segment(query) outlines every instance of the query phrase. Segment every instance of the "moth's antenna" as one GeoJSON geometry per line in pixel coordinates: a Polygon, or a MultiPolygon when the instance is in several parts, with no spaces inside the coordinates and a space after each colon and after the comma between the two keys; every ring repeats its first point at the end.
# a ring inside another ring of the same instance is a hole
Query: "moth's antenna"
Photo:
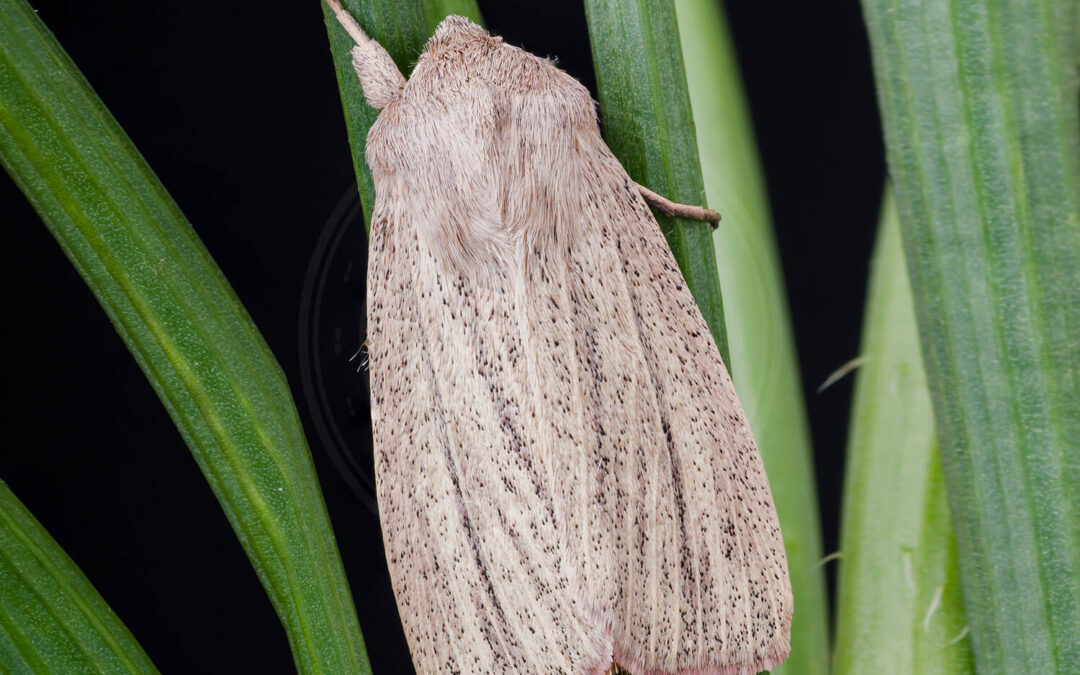
{"type": "Polygon", "coordinates": [[[356,44],[352,50],[352,63],[361,83],[366,100],[374,108],[381,110],[400,97],[406,81],[388,53],[379,43],[368,37],[354,17],[345,10],[337,0],[326,0],[327,4],[334,13],[338,21],[348,33],[356,44]]]}
{"type": "Polygon", "coordinates": [[[364,45],[372,40],[370,39],[360,26],[353,16],[346,11],[337,0],[326,0],[327,4],[334,13],[338,21],[353,39],[357,45],[364,45]]]}

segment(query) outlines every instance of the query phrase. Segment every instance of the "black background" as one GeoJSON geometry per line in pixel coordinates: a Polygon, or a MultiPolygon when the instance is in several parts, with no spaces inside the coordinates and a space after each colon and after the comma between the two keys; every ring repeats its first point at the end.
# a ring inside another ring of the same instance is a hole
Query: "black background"
{"type": "MultiPolygon", "coordinates": [[[[298,310],[304,275],[320,231],[354,178],[324,25],[316,1],[260,4],[180,1],[87,3],[55,0],[34,5],[178,202],[246,305],[289,377],[305,423],[376,673],[411,670],[390,592],[375,518],[340,477],[310,426],[310,413],[299,390],[298,310]]],[[[292,673],[293,665],[283,631],[232,531],[169,418],[90,293],[10,179],[0,175],[0,209],[5,225],[4,288],[7,398],[0,456],[0,475],[75,560],[163,671],[188,673],[292,673]]],[[[868,260],[884,175],[883,153],[866,40],[857,1],[776,3],[736,0],[727,4],[763,159],[794,320],[814,442],[826,551],[835,550],[851,380],[816,395],[816,386],[857,352],[868,260]]],[[[539,55],[557,56],[562,67],[593,87],[586,25],[580,0],[533,2],[479,2],[491,30],[539,55]]]]}

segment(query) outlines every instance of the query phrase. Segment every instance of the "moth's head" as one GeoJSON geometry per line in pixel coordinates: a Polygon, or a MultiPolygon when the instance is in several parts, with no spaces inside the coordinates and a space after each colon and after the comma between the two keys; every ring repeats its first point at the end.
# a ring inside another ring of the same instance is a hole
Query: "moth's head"
{"type": "Polygon", "coordinates": [[[427,42],[414,68],[413,75],[434,69],[447,76],[453,77],[453,73],[448,71],[465,72],[492,58],[498,58],[498,54],[503,50],[515,50],[511,46],[505,45],[501,37],[491,35],[487,30],[463,16],[457,15],[450,15],[443,19],[427,42]]]}
{"type": "MultiPolygon", "coordinates": [[[[404,169],[403,174],[416,175],[418,171],[453,169],[455,185],[465,185],[467,176],[492,165],[492,156],[505,157],[496,145],[551,148],[562,147],[556,136],[572,147],[579,128],[591,133],[596,130],[595,107],[587,89],[552,63],[508,44],[462,16],[449,16],[439,24],[418,60],[407,83],[384,108],[369,131],[366,157],[374,172],[404,169]]],[[[534,162],[535,158],[522,158],[522,162],[534,162]]],[[[365,94],[370,85],[364,82],[365,94]]]]}
{"type": "Polygon", "coordinates": [[[499,40],[499,38],[492,38],[487,31],[464,16],[456,15],[450,15],[442,20],[427,44],[427,51],[433,51],[460,40],[481,39],[485,38],[499,40]]]}
{"type": "MultiPolygon", "coordinates": [[[[401,98],[406,81],[385,49],[367,36],[351,16],[340,9],[339,18],[356,43],[352,51],[353,66],[360,80],[365,97],[370,105],[378,110],[382,110],[401,98]]],[[[502,45],[501,38],[492,36],[485,30],[465,17],[451,14],[441,22],[428,42],[420,60],[425,61],[434,55],[448,52],[463,52],[479,44],[496,47],[502,45]]],[[[336,0],[328,0],[335,12],[339,11],[336,0]]]]}
{"type": "Polygon", "coordinates": [[[475,269],[481,260],[502,260],[511,255],[514,238],[527,229],[542,240],[572,241],[571,226],[555,215],[576,208],[584,173],[602,145],[590,91],[550,61],[510,45],[462,16],[449,16],[435,30],[398,97],[386,105],[369,130],[365,152],[375,185],[378,203],[389,209],[408,209],[408,222],[428,237],[456,270],[475,269]]]}

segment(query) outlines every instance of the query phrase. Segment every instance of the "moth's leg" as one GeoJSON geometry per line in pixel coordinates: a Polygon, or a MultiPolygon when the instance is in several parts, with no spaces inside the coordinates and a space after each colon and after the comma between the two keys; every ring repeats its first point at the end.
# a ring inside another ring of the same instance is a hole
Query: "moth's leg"
{"type": "Polygon", "coordinates": [[[340,4],[337,0],[325,0],[338,20],[352,38],[355,43],[351,53],[353,66],[361,83],[364,95],[368,103],[377,110],[381,110],[401,96],[406,81],[387,51],[377,42],[369,38],[357,22],[340,4]]]}
{"type": "Polygon", "coordinates": [[[718,212],[699,206],[676,203],[652,191],[643,185],[635,183],[636,187],[648,204],[664,215],[694,220],[709,221],[715,230],[721,218],[718,212]]]}

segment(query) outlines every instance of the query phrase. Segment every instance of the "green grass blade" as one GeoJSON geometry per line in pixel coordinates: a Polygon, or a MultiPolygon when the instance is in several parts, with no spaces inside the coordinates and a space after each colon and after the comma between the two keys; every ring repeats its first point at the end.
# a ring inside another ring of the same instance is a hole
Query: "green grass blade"
{"type": "Polygon", "coordinates": [[[479,25],[484,25],[482,16],[474,0],[422,0],[423,8],[429,35],[434,32],[440,22],[447,16],[454,14],[464,16],[479,25]]]}
{"type": "Polygon", "coordinates": [[[773,674],[824,675],[828,669],[828,618],[819,521],[810,438],[778,252],[773,235],[767,197],[734,49],[720,5],[712,0],[675,0],[688,85],[696,127],[704,182],[709,203],[724,216],[713,238],[732,360],[733,379],[764,460],[784,536],[794,597],[791,656],[773,674]]]}
{"type": "Polygon", "coordinates": [[[369,670],[354,608],[310,455],[284,375],[228,283],[171,198],[43,23],[24,0],[0,0],[0,160],[26,195],[101,304],[176,423],[249,556],[286,629],[298,669],[304,673],[355,673],[369,670]]]}
{"type": "Polygon", "coordinates": [[[841,559],[839,564],[837,626],[834,666],[835,675],[858,675],[869,672],[900,675],[950,675],[974,672],[956,557],[956,545],[949,517],[930,395],[922,360],[911,289],[905,265],[895,204],[890,193],[886,198],[872,268],[860,356],[863,361],[856,378],[845,481],[841,559]]]}
{"type": "Polygon", "coordinates": [[[4,483],[0,480],[0,672],[16,675],[35,673],[158,673],[135,639],[74,563],[4,483]]]}
{"type": "MultiPolygon", "coordinates": [[[[634,180],[675,202],[705,206],[705,192],[673,0],[586,0],[585,5],[605,138],[608,145],[634,180]]],[[[707,322],[726,364],[731,364],[724,324],[724,313],[709,223],[656,215],[692,293],[707,322]]]]}
{"type": "Polygon", "coordinates": [[[1019,0],[918,2],[914,0],[863,0],[887,145],[890,172],[894,183],[958,549],[960,570],[976,665],[980,673],[1080,672],[1080,389],[1080,122],[1077,105],[1077,3],[1073,0],[1032,3],[1019,0]]]}
{"type": "MultiPolygon", "coordinates": [[[[428,39],[441,20],[450,14],[463,15],[482,25],[482,18],[474,0],[341,0],[342,6],[353,15],[368,35],[379,43],[388,51],[403,74],[408,76],[428,39]]],[[[343,109],[366,226],[370,229],[370,218],[375,202],[374,184],[365,161],[366,136],[379,112],[367,104],[358,78],[352,66],[350,52],[354,43],[323,0],[319,0],[323,8],[343,109]]]]}

